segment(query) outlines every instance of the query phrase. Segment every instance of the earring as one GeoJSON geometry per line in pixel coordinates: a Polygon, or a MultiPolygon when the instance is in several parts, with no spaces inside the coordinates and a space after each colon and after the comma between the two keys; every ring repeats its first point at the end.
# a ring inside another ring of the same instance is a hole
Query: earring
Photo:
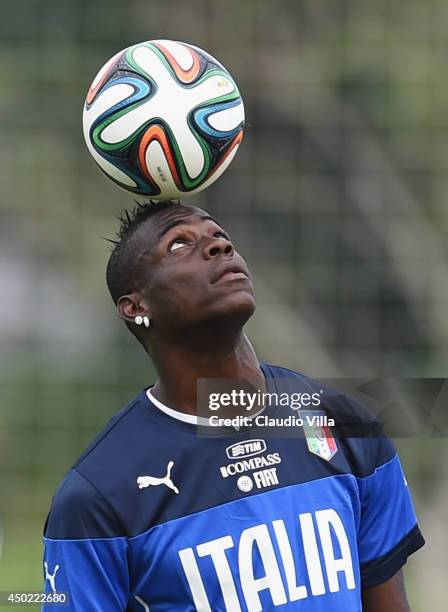
{"type": "Polygon", "coordinates": [[[145,315],[146,316],[137,315],[134,320],[135,324],[138,325],[142,325],[142,322],[146,328],[149,328],[150,327],[150,323],[151,321],[149,317],[145,315]]]}

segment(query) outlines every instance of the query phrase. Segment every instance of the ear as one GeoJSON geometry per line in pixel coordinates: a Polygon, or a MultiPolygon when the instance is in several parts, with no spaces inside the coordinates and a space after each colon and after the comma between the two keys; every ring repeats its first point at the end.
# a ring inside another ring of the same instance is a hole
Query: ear
{"type": "Polygon", "coordinates": [[[120,297],[116,306],[118,316],[125,321],[133,323],[137,315],[143,316],[146,315],[152,318],[144,301],[138,293],[134,293],[120,297]]]}

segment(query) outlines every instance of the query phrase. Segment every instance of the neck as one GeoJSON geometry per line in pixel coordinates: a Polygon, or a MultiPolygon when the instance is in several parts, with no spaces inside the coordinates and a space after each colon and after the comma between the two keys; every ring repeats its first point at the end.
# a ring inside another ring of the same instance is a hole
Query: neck
{"type": "Polygon", "coordinates": [[[197,414],[197,380],[201,378],[228,379],[243,379],[248,381],[257,388],[265,390],[265,379],[254,350],[244,331],[240,329],[233,336],[228,333],[217,334],[216,330],[203,334],[196,330],[193,342],[191,338],[178,335],[173,343],[172,337],[169,343],[157,342],[157,349],[152,348],[151,355],[159,375],[152,392],[159,401],[179,411],[189,414],[197,414]]]}

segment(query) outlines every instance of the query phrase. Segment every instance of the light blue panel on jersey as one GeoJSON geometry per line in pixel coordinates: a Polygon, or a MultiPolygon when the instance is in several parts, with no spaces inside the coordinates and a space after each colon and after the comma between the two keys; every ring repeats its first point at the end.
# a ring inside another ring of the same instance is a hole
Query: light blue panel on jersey
{"type": "Polygon", "coordinates": [[[416,524],[417,520],[407,484],[398,456],[397,455],[382,466],[378,467],[372,475],[364,478],[358,478],[359,487],[362,506],[360,528],[358,539],[360,562],[365,563],[371,560],[379,558],[386,554],[399,542],[403,539],[416,524]]]}
{"type": "Polygon", "coordinates": [[[56,607],[52,605],[44,606],[41,610],[53,612],[57,609],[70,610],[70,612],[109,612],[122,611],[126,609],[129,592],[129,573],[122,570],[128,566],[128,556],[129,550],[127,538],[120,538],[69,540],[52,540],[45,537],[44,566],[45,593],[51,593],[55,591],[69,594],[69,605],[63,608],[56,607]]]}
{"type": "MultiPolygon", "coordinates": [[[[359,561],[357,551],[357,536],[360,505],[356,479],[348,474],[278,489],[235,501],[166,523],[130,540],[135,566],[130,569],[133,575],[138,575],[137,582],[131,586],[133,594],[150,603],[151,612],[165,610],[176,611],[231,612],[298,608],[312,612],[361,611],[359,561]]],[[[139,604],[132,609],[144,609],[139,604]]]]}
{"type": "MultiPolygon", "coordinates": [[[[163,523],[138,536],[96,539],[60,540],[45,539],[45,590],[69,591],[72,597],[69,609],[74,612],[121,612],[125,610],[160,612],[237,612],[299,609],[305,612],[356,612],[361,610],[361,590],[360,569],[372,559],[387,565],[388,556],[416,525],[415,513],[397,456],[365,478],[344,474],[275,489],[233,501],[163,523]]],[[[216,482],[206,482],[202,486],[219,486],[216,482]]]]}

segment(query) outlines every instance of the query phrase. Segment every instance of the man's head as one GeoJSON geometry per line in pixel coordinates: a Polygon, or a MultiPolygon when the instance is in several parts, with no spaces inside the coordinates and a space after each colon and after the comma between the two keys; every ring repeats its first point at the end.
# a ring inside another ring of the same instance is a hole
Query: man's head
{"type": "Polygon", "coordinates": [[[151,321],[150,335],[171,336],[210,325],[224,325],[228,323],[242,327],[255,309],[252,283],[245,262],[235,250],[227,233],[209,214],[198,208],[170,201],[139,205],[131,212],[122,216],[118,239],[107,266],[107,284],[120,316],[126,323],[129,329],[142,341],[141,333],[134,322],[136,316],[148,316],[151,321]]]}

